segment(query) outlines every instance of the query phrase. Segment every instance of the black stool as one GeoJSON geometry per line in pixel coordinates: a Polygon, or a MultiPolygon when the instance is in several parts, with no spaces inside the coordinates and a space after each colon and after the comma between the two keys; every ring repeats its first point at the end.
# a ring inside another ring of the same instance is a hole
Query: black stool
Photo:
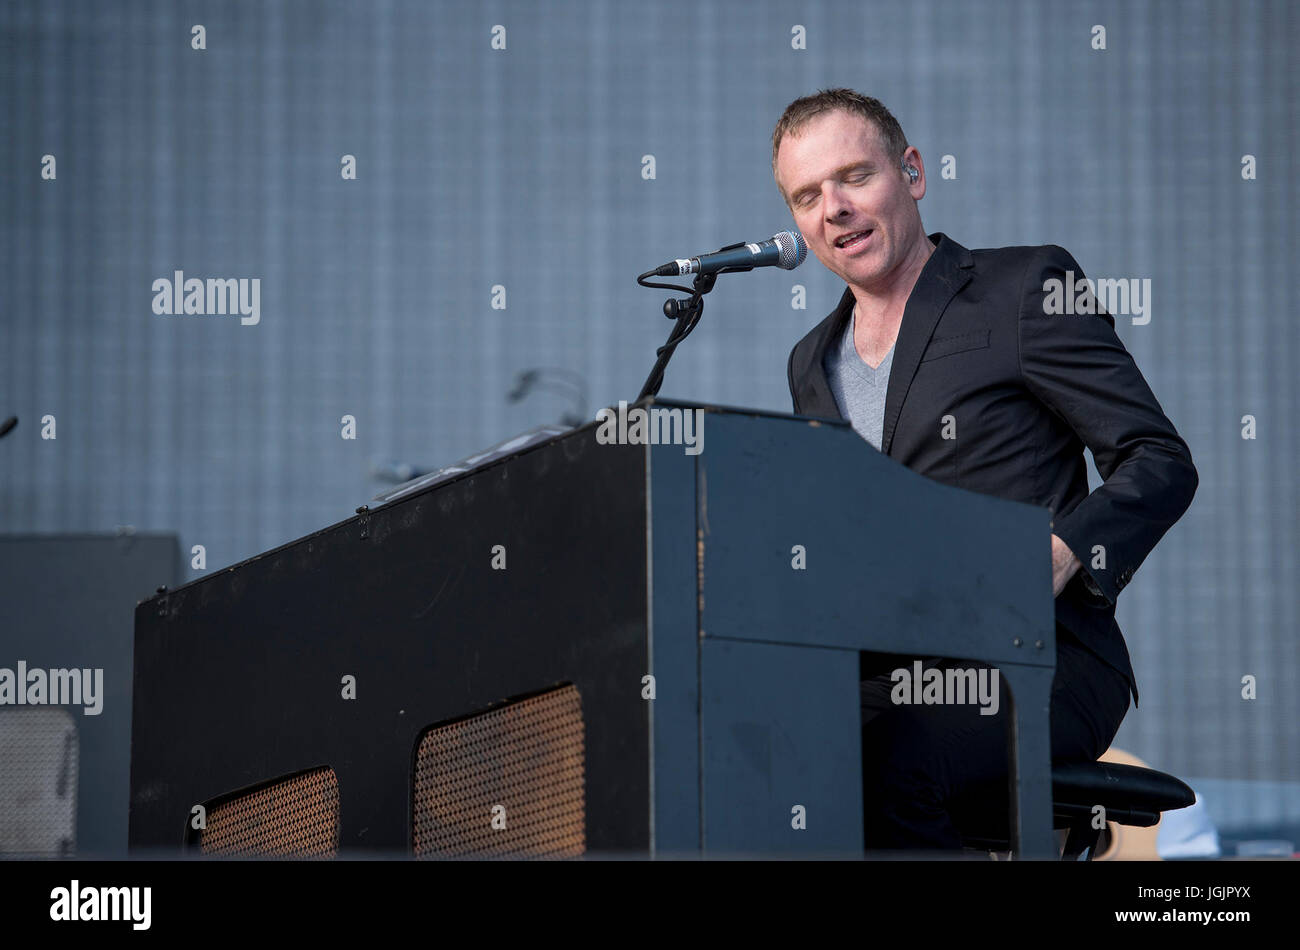
{"type": "MultiPolygon", "coordinates": [[[[1162,812],[1183,808],[1195,803],[1195,794],[1185,783],[1171,775],[1156,770],[1108,762],[1099,761],[1054,764],[1052,770],[1054,829],[1069,829],[1061,860],[1078,860],[1086,852],[1085,860],[1092,860],[1102,829],[1093,828],[1093,809],[1100,804],[1105,810],[1104,819],[1122,825],[1149,827],[1158,823],[1162,812]]],[[[1009,834],[1006,824],[1007,795],[1004,784],[999,790],[986,786],[954,809],[954,818],[966,848],[991,851],[1009,851],[1009,834]]]]}

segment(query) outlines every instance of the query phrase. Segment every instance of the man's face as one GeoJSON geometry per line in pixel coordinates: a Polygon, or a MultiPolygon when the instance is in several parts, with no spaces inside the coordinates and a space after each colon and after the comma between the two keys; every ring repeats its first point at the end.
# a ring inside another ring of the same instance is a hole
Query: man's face
{"type": "Polygon", "coordinates": [[[813,118],[796,136],[788,135],[781,141],[776,168],[777,183],[788,200],[796,225],[812,251],[825,266],[849,284],[871,292],[887,288],[892,275],[913,251],[916,241],[925,239],[915,202],[925,194],[925,179],[918,152],[910,148],[905,155],[923,174],[914,185],[900,167],[899,158],[888,156],[881,137],[870,121],[839,109],[813,118]],[[870,232],[845,244],[842,240],[861,232],[870,232]]]}

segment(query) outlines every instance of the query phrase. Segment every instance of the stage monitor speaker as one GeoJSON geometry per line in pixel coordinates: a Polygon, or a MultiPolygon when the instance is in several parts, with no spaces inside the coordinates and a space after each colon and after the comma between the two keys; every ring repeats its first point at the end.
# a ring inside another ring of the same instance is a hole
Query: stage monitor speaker
{"type": "Polygon", "coordinates": [[[0,709],[0,856],[70,857],[75,851],[79,740],[75,721],[66,709],[59,708],[0,709]]]}
{"type": "MultiPolygon", "coordinates": [[[[63,854],[65,840],[72,856],[82,859],[125,858],[127,848],[133,676],[133,617],[140,601],[162,585],[174,585],[182,570],[177,536],[124,533],[113,535],[0,535],[0,677],[15,687],[0,686],[0,718],[23,712],[3,726],[7,737],[0,760],[0,854],[12,853],[17,845],[45,854],[63,854]],[[39,700],[28,696],[41,676],[47,679],[39,700]],[[37,711],[34,701],[55,716],[28,715],[37,711]],[[66,774],[71,784],[64,789],[57,777],[66,774]]],[[[172,843],[178,842],[179,821],[174,821],[172,843]]],[[[190,670],[175,674],[188,682],[190,670]]]]}

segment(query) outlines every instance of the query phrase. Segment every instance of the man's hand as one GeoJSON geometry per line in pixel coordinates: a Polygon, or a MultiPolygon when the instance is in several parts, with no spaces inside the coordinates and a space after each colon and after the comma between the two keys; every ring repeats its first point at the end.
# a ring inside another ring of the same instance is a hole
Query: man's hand
{"type": "Polygon", "coordinates": [[[1069,548],[1060,538],[1053,534],[1051,538],[1052,565],[1053,571],[1053,597],[1058,596],[1075,572],[1081,567],[1081,563],[1069,548]]]}

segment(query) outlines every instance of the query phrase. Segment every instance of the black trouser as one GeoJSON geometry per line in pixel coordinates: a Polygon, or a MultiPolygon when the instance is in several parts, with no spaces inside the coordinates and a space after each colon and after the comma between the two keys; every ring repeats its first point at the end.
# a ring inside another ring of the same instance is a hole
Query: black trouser
{"type": "MultiPolygon", "coordinates": [[[[936,848],[957,851],[963,846],[958,828],[967,829],[974,810],[979,809],[983,827],[1006,828],[1007,728],[1011,705],[1005,681],[999,676],[998,714],[981,716],[979,705],[897,705],[891,701],[891,671],[899,666],[912,670],[913,657],[866,655],[863,662],[862,697],[865,843],[868,849],[936,848]],[[987,799],[988,788],[996,788],[1001,798],[987,799]]],[[[1053,761],[1094,761],[1109,747],[1128,708],[1129,686],[1126,677],[1084,648],[1072,634],[1057,626],[1057,664],[1050,698],[1050,740],[1053,761]]],[[[959,660],[925,659],[924,667],[979,669],[983,664],[959,660]]]]}

